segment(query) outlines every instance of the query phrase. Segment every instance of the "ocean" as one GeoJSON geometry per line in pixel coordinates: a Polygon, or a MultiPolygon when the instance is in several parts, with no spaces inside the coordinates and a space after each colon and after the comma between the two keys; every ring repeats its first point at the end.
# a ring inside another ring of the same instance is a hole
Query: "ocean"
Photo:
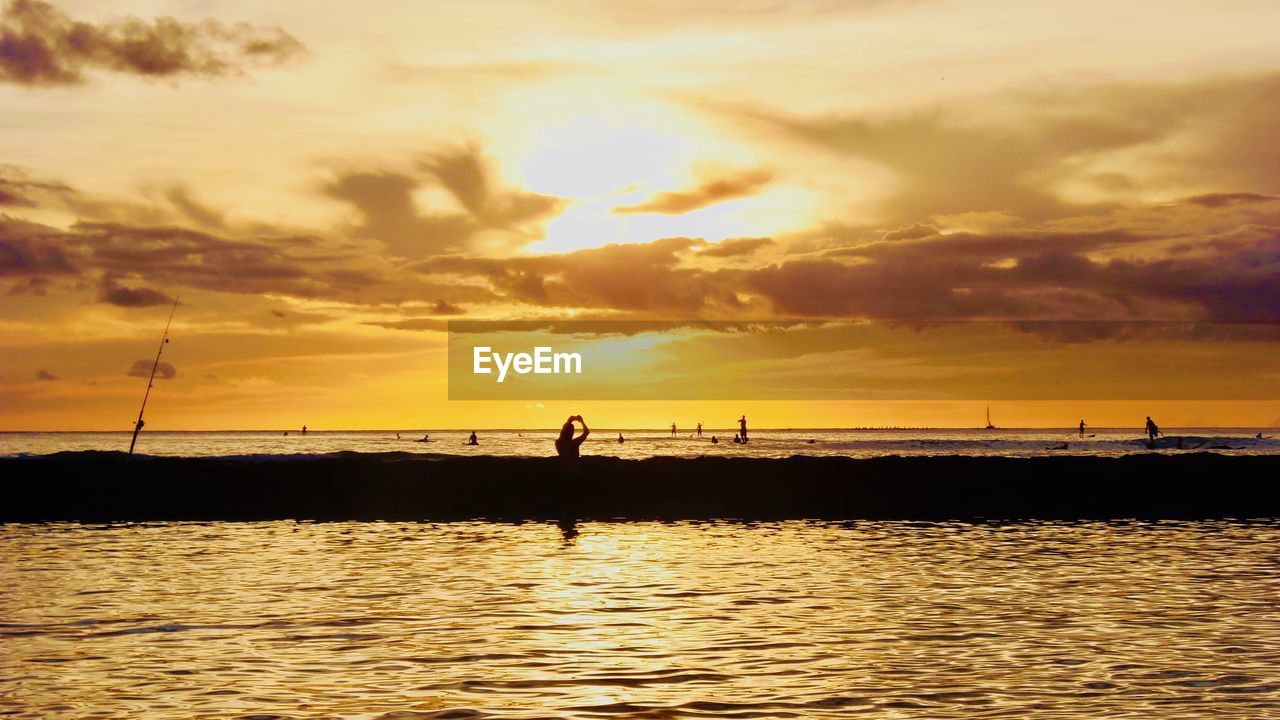
{"type": "Polygon", "coordinates": [[[0,714],[14,718],[191,718],[445,720],[513,719],[768,718],[1239,718],[1280,717],[1280,524],[1274,521],[942,523],[863,521],[581,523],[572,537],[550,523],[279,523],[200,523],[0,525],[0,714]]]}
{"type": "MultiPolygon", "coordinates": [[[[732,444],[734,430],[704,429],[703,438],[695,438],[686,428],[672,438],[669,430],[639,429],[595,429],[581,451],[585,454],[637,459],[659,456],[687,457],[710,456],[779,458],[797,455],[854,457],[959,455],[973,456],[1029,457],[1062,455],[1115,456],[1149,452],[1138,429],[1088,429],[1084,439],[1070,429],[1007,429],[993,430],[937,429],[866,430],[858,429],[751,429],[748,445],[732,444]],[[721,441],[712,445],[712,434],[721,441]],[[627,441],[617,442],[619,432],[627,441]]],[[[400,452],[457,455],[486,455],[536,457],[554,455],[555,429],[477,430],[479,446],[465,445],[470,431],[414,429],[366,431],[289,431],[180,432],[146,431],[140,435],[136,451],[142,455],[179,456],[303,455],[344,452],[377,453],[400,452]],[[414,442],[428,434],[431,442],[414,442]]],[[[1183,449],[1238,454],[1280,454],[1280,431],[1243,428],[1167,428],[1166,447],[1158,452],[1177,453],[1176,438],[1184,438],[1183,449]]],[[[0,456],[93,450],[127,451],[131,432],[0,432],[0,456]]]]}

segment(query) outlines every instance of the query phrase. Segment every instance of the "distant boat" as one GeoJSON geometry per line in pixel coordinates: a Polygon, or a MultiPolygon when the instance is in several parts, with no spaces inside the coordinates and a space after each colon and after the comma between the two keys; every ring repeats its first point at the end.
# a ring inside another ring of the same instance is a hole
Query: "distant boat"
{"type": "Polygon", "coordinates": [[[985,429],[990,430],[998,429],[991,422],[989,405],[986,409],[986,415],[987,423],[985,429]]]}

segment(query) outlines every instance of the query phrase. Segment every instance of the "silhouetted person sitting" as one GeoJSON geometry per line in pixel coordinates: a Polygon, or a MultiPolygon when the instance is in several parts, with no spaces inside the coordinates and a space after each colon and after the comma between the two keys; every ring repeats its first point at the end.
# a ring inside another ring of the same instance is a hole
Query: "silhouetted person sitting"
{"type": "Polygon", "coordinates": [[[579,466],[580,447],[589,435],[589,429],[581,415],[576,415],[568,418],[555,442],[556,451],[559,456],[561,470],[565,473],[577,473],[579,466]],[[575,421],[582,423],[582,433],[574,438],[575,421]]]}
{"type": "Polygon", "coordinates": [[[618,438],[618,443],[621,443],[620,444],[625,442],[625,439],[621,433],[619,433],[618,438]]]}
{"type": "MultiPolygon", "coordinates": [[[[476,433],[472,431],[468,440],[467,445],[471,446],[475,446],[479,445],[478,440],[476,433]]],[[[426,438],[424,435],[424,441],[426,438]]]]}
{"type": "Polygon", "coordinates": [[[743,443],[747,443],[747,422],[744,415],[739,418],[741,442],[743,443]]]}
{"type": "Polygon", "coordinates": [[[735,434],[734,436],[733,443],[736,444],[740,444],[743,442],[742,441],[739,434],[735,434]]]}
{"type": "Polygon", "coordinates": [[[1146,419],[1145,429],[1149,437],[1149,442],[1153,443],[1157,436],[1162,434],[1158,427],[1149,415],[1146,419]]]}
{"type": "Polygon", "coordinates": [[[713,435],[712,437],[711,435],[711,443],[714,444],[718,444],[718,442],[719,442],[717,437],[713,435]]]}

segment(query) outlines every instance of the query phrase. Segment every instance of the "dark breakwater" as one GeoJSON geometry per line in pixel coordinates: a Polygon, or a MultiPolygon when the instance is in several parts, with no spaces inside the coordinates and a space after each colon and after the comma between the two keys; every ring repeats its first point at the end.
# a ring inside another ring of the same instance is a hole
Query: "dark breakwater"
{"type": "Polygon", "coordinates": [[[918,520],[1035,519],[1179,519],[1280,517],[1280,457],[1208,454],[1033,458],[930,457],[854,459],[833,457],[751,458],[653,458],[637,460],[587,456],[577,477],[561,477],[555,458],[425,456],[400,453],[229,457],[220,458],[130,457],[122,453],[86,452],[0,459],[0,522],[75,521],[84,522],[202,520],[535,520],[571,516],[578,519],[895,519],[918,520]]]}

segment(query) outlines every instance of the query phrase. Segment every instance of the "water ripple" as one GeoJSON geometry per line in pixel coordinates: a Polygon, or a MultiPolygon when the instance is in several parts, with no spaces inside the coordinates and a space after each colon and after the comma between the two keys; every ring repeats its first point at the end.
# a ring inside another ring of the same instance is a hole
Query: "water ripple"
{"type": "Polygon", "coordinates": [[[1280,524],[1274,522],[962,524],[855,522],[589,524],[568,540],[550,524],[274,523],[1,526],[0,531],[0,714],[17,718],[226,718],[437,720],[540,718],[819,718],[858,715],[903,718],[1280,718],[1280,524]]]}

